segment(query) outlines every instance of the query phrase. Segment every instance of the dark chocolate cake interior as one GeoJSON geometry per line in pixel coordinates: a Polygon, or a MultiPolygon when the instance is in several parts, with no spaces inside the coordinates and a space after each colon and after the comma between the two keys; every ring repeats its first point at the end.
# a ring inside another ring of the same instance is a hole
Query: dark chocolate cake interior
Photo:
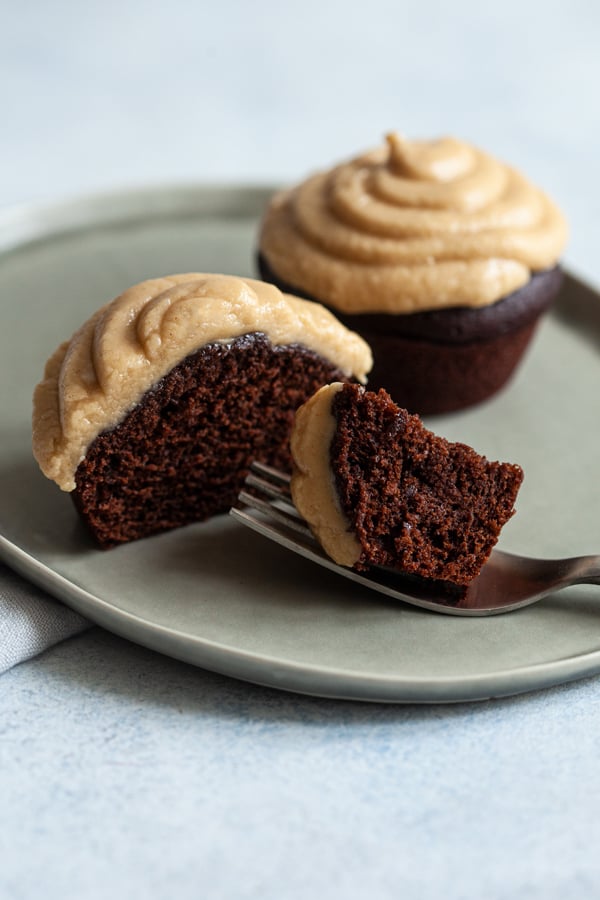
{"type": "Polygon", "coordinates": [[[295,410],[326,381],[345,380],[343,373],[326,360],[301,345],[274,347],[265,335],[256,333],[241,337],[229,344],[209,344],[180,362],[141,401],[117,427],[96,437],[76,472],[75,504],[100,545],[106,548],[228,511],[235,500],[251,463],[255,458],[288,471],[290,467],[288,440],[295,410]]]}
{"type": "Polygon", "coordinates": [[[376,394],[354,385],[346,385],[335,396],[331,409],[336,420],[336,431],[331,447],[331,465],[341,506],[362,547],[362,553],[357,568],[365,569],[372,565],[392,567],[414,576],[465,586],[477,575],[497,540],[501,529],[514,512],[514,502],[524,474],[519,466],[489,461],[464,444],[451,443],[427,430],[418,417],[397,406],[383,389],[376,394]]]}

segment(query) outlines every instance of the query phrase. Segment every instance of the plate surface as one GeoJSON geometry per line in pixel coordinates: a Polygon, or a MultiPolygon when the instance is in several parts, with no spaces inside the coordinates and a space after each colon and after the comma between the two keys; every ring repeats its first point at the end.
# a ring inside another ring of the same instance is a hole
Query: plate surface
{"type": "MultiPolygon", "coordinates": [[[[600,672],[600,595],[596,587],[577,587],[513,614],[481,619],[451,618],[399,605],[364,590],[264,540],[224,517],[103,553],[95,549],[78,522],[70,499],[40,474],[30,452],[30,397],[49,354],[102,304],[138,280],[174,272],[211,271],[252,275],[257,224],[270,189],[181,187],[121,193],[0,215],[0,388],[3,408],[0,429],[0,555],[7,563],[97,623],[132,640],[197,665],[257,683],[323,696],[397,702],[457,701],[516,693],[600,672]]],[[[523,366],[509,388],[491,402],[463,414],[429,420],[430,426],[450,439],[466,441],[491,458],[519,462],[527,473],[515,516],[503,531],[502,548],[543,557],[600,552],[600,480],[598,476],[600,299],[593,290],[570,276],[555,312],[547,317],[523,366]]]]}

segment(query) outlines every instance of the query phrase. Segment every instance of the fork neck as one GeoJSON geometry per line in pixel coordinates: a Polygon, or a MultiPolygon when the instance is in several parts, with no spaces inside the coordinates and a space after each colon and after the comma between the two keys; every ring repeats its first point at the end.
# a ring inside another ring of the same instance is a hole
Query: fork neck
{"type": "Polygon", "coordinates": [[[600,584],[600,556],[586,556],[573,561],[575,565],[572,583],[591,584],[600,584]]]}

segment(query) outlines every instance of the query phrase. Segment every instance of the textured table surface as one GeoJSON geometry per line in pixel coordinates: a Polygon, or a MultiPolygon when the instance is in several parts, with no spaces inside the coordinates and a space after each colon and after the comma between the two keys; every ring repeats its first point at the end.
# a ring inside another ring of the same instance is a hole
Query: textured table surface
{"type": "MultiPolygon", "coordinates": [[[[600,677],[504,701],[455,706],[401,707],[325,701],[266,690],[192,668],[93,629],[0,677],[0,893],[1,898],[279,898],[569,898],[598,896],[600,677]]],[[[571,265],[600,283],[600,192],[598,188],[600,131],[600,8],[596,2],[484,4],[459,0],[451,5],[373,1],[359,12],[342,2],[194,4],[107,0],[83,3],[34,1],[0,5],[0,207],[127,185],[190,181],[287,181],[377,143],[393,127],[412,137],[451,133],[471,139],[531,174],[565,208],[573,229],[568,256],[571,265]]]]}

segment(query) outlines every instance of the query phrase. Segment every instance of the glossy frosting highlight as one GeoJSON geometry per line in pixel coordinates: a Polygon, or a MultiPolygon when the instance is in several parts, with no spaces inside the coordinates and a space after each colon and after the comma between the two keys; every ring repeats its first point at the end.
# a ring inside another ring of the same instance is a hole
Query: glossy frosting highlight
{"type": "Polygon", "coordinates": [[[550,198],[513,169],[474,147],[453,138],[411,142],[391,133],[385,146],[312,177],[295,188],[276,194],[263,221],[260,248],[267,263],[280,280],[346,313],[375,312],[406,313],[451,307],[477,307],[489,305],[525,285],[533,273],[556,265],[566,240],[566,222],[550,198]]]}
{"type": "Polygon", "coordinates": [[[368,345],[320,305],[283,294],[275,287],[256,280],[220,275],[193,273],[148,280],[131,288],[95,313],[68,341],[62,344],[48,361],[43,379],[34,392],[33,431],[33,452],[43,472],[67,492],[75,489],[75,472],[89,445],[100,433],[118,425],[148,390],[188,355],[212,342],[226,343],[245,334],[264,332],[274,346],[300,344],[331,361],[346,374],[364,382],[373,362],[368,345]]]}

